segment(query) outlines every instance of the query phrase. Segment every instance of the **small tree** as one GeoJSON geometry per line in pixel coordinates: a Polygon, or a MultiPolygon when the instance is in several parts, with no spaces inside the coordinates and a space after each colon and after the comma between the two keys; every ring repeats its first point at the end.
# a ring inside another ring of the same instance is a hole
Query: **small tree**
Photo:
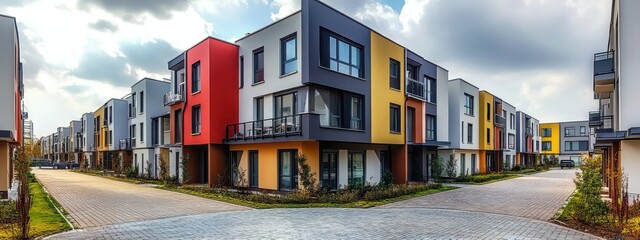
{"type": "Polygon", "coordinates": [[[17,174],[18,188],[18,197],[15,203],[17,216],[17,220],[14,227],[12,228],[13,232],[13,237],[17,239],[29,239],[29,235],[30,219],[29,212],[32,205],[29,184],[29,174],[30,170],[29,163],[30,161],[22,148],[18,148],[17,154],[14,157],[14,166],[17,174]]]}
{"type": "Polygon", "coordinates": [[[189,154],[184,154],[181,158],[180,162],[180,166],[182,170],[182,182],[185,183],[189,182],[190,180],[190,178],[187,166],[189,161],[189,154]]]}
{"type": "Polygon", "coordinates": [[[169,179],[169,164],[167,160],[162,157],[162,155],[160,155],[159,158],[159,171],[160,179],[164,180],[165,181],[169,179]]]}
{"type": "Polygon", "coordinates": [[[151,179],[153,178],[151,165],[151,161],[149,161],[151,160],[147,161],[146,166],[146,171],[147,169],[146,175],[147,179],[151,179]]]}
{"type": "MultiPolygon", "coordinates": [[[[442,176],[443,170],[443,160],[441,156],[440,155],[436,155],[430,162],[431,170],[431,174],[434,181],[439,182],[442,176]]],[[[423,178],[426,182],[428,180],[427,176],[423,176],[423,178]]]]}
{"type": "Polygon", "coordinates": [[[457,174],[456,165],[457,160],[454,157],[454,155],[450,155],[448,161],[446,162],[445,173],[448,178],[455,178],[457,174]]]}
{"type": "Polygon", "coordinates": [[[298,154],[296,157],[298,164],[300,181],[303,187],[303,191],[310,193],[313,193],[317,191],[316,180],[315,178],[316,174],[311,172],[311,169],[307,161],[308,161],[307,157],[303,154],[298,154]]]}
{"type": "Polygon", "coordinates": [[[604,219],[608,216],[609,210],[608,204],[600,199],[600,192],[603,184],[602,181],[600,158],[585,158],[580,168],[582,171],[576,173],[576,178],[574,182],[576,186],[577,192],[575,196],[576,200],[572,210],[575,219],[587,224],[593,224],[604,219]]]}

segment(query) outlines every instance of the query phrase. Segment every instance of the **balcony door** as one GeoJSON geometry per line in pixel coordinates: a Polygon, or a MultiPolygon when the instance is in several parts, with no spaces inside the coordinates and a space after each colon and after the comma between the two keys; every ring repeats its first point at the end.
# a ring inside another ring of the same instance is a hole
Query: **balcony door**
{"type": "Polygon", "coordinates": [[[321,180],[322,188],[326,190],[333,190],[337,189],[337,183],[338,161],[338,152],[334,151],[327,151],[322,153],[321,168],[321,180]]]}
{"type": "Polygon", "coordinates": [[[284,133],[285,130],[291,128],[296,125],[295,118],[290,116],[297,114],[296,104],[297,92],[287,94],[274,97],[274,114],[275,120],[274,133],[284,133]]]}
{"type": "Polygon", "coordinates": [[[295,157],[297,154],[297,150],[293,149],[286,150],[278,150],[278,168],[279,180],[278,184],[279,186],[279,190],[293,190],[297,189],[298,184],[298,180],[297,163],[295,157]]]}
{"type": "Polygon", "coordinates": [[[254,188],[258,188],[259,187],[258,180],[259,182],[259,178],[258,171],[259,173],[258,166],[258,151],[252,150],[253,151],[249,151],[249,183],[250,187],[254,188]]]}

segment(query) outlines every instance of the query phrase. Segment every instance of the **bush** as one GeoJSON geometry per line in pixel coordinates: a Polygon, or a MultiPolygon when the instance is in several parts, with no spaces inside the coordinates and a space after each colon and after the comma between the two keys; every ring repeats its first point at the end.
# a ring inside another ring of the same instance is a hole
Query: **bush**
{"type": "Polygon", "coordinates": [[[582,171],[576,173],[576,178],[574,182],[576,186],[577,192],[574,196],[575,200],[568,208],[573,214],[573,218],[586,224],[593,224],[607,220],[609,210],[609,204],[600,199],[600,192],[603,185],[602,180],[600,160],[599,158],[585,158],[580,167],[582,171]]]}
{"type": "Polygon", "coordinates": [[[446,163],[445,169],[445,173],[448,178],[455,178],[457,174],[456,167],[457,160],[454,157],[454,155],[449,155],[449,158],[447,162],[446,163]]]}
{"type": "Polygon", "coordinates": [[[469,175],[467,175],[461,176],[457,178],[456,179],[457,182],[463,182],[478,183],[482,183],[494,180],[496,180],[509,177],[510,175],[503,173],[491,173],[487,174],[469,175]]]}
{"type": "MultiPolygon", "coordinates": [[[[431,173],[434,180],[434,181],[439,182],[442,176],[444,167],[443,166],[443,160],[441,156],[439,155],[437,155],[430,161],[431,173]]],[[[426,176],[423,176],[424,179],[422,180],[427,181],[426,176]]]]}
{"type": "Polygon", "coordinates": [[[129,168],[128,172],[127,170],[126,177],[129,178],[137,178],[138,176],[138,170],[139,170],[137,166],[136,166],[132,168],[129,168]]]}
{"type": "Polygon", "coordinates": [[[510,170],[513,171],[520,171],[521,170],[521,166],[520,165],[516,165],[510,170]]]}

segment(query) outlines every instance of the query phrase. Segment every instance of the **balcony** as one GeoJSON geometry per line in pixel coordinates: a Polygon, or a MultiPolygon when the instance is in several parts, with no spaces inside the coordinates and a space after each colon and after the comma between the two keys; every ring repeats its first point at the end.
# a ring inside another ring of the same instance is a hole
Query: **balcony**
{"type": "Polygon", "coordinates": [[[532,128],[530,127],[526,127],[525,131],[525,135],[528,136],[533,136],[532,128]]]}
{"type": "Polygon", "coordinates": [[[164,94],[164,105],[166,106],[171,105],[175,103],[184,101],[184,95],[180,93],[168,92],[164,94]]]}
{"type": "Polygon", "coordinates": [[[422,100],[426,100],[425,83],[417,80],[407,77],[406,80],[406,92],[407,96],[415,98],[422,100]]]}
{"type": "Polygon", "coordinates": [[[592,127],[598,127],[602,126],[603,122],[599,111],[593,111],[589,112],[589,126],[592,127]]]}
{"type": "MultiPolygon", "coordinates": [[[[599,116],[595,119],[595,115],[593,120],[598,120],[592,122],[599,122],[600,124],[595,130],[596,133],[607,132],[613,132],[614,128],[613,124],[614,119],[612,115],[609,115],[605,116],[599,116]]],[[[590,114],[590,125],[591,127],[592,120],[590,114]]]]}
{"type": "Polygon", "coordinates": [[[135,147],[135,138],[125,138],[127,139],[123,139],[119,140],[118,150],[129,150],[135,147]]]}
{"type": "Polygon", "coordinates": [[[226,130],[226,141],[254,140],[257,139],[271,138],[293,136],[302,134],[302,127],[301,114],[288,116],[254,121],[235,124],[227,125],[226,130]]]}
{"type": "Polygon", "coordinates": [[[615,86],[615,53],[616,52],[612,51],[605,52],[594,54],[594,93],[608,93],[612,92],[615,86]]]}
{"type": "Polygon", "coordinates": [[[496,125],[500,126],[504,126],[506,122],[506,119],[500,115],[499,114],[495,114],[494,123],[496,125]]]}

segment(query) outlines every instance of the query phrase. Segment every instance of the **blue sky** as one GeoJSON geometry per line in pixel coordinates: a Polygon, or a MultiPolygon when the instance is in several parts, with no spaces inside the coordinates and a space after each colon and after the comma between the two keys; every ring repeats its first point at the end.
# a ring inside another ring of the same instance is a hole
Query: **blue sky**
{"type": "MultiPolygon", "coordinates": [[[[375,29],[429,60],[447,69],[451,78],[462,78],[497,95],[518,108],[531,114],[544,122],[578,120],[586,119],[588,110],[597,108],[592,91],[592,62],[594,53],[606,50],[611,1],[569,0],[351,0],[322,0],[335,8],[375,29]]],[[[190,0],[184,1],[164,0],[5,0],[0,3],[0,13],[15,16],[18,20],[26,83],[25,104],[34,123],[36,136],[48,135],[59,126],[67,126],[72,119],[79,119],[83,113],[93,111],[109,99],[122,97],[130,91],[130,85],[144,77],[169,78],[165,62],[209,35],[231,41],[300,9],[300,0],[190,0]]]]}

